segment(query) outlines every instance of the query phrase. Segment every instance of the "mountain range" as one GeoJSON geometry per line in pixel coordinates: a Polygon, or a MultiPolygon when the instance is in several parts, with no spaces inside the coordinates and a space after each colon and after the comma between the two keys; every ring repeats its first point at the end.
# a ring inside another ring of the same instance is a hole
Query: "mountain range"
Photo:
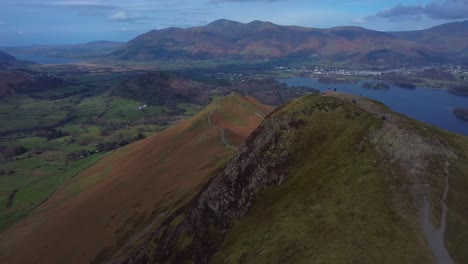
{"type": "Polygon", "coordinates": [[[207,59],[222,58],[259,60],[257,59],[291,58],[313,59],[319,61],[346,62],[361,64],[383,65],[428,63],[441,62],[466,62],[468,58],[468,21],[451,23],[420,31],[392,32],[381,32],[358,27],[337,27],[324,29],[277,25],[269,22],[255,21],[248,23],[242,23],[226,20],[217,20],[205,26],[195,27],[185,29],[179,28],[169,28],[151,31],[135,38],[116,51],[110,56],[122,60],[137,60],[141,61],[183,59],[207,59]]]}

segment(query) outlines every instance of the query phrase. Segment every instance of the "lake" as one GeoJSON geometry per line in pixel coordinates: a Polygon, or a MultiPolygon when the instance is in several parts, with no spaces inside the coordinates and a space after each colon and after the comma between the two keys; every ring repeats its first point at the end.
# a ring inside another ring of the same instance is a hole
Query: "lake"
{"type": "Polygon", "coordinates": [[[12,54],[14,53],[10,54],[14,56],[19,60],[22,60],[36,62],[42,64],[62,64],[75,63],[80,62],[80,60],[71,58],[63,58],[51,57],[43,55],[29,54],[12,54]]]}
{"type": "Polygon", "coordinates": [[[318,82],[315,78],[295,78],[277,80],[291,86],[301,86],[313,88],[325,91],[329,88],[337,88],[337,91],[347,93],[368,97],[379,101],[387,105],[395,111],[403,114],[423,122],[431,124],[450,131],[459,133],[468,136],[468,122],[457,118],[452,112],[455,107],[468,107],[468,96],[461,96],[448,93],[446,90],[425,88],[419,87],[415,89],[407,89],[389,85],[391,89],[383,90],[367,89],[360,86],[367,81],[362,81],[355,84],[341,83],[327,84],[318,82]]]}

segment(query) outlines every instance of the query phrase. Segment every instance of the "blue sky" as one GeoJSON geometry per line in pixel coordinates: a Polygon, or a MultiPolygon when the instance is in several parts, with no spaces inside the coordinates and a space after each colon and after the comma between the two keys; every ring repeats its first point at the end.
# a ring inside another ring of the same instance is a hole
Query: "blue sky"
{"type": "Polygon", "coordinates": [[[322,28],[344,25],[355,25],[377,30],[409,30],[426,28],[443,23],[468,19],[468,0],[392,0],[388,1],[378,0],[347,0],[341,1],[327,0],[171,0],[15,0],[0,0],[0,46],[13,46],[39,44],[65,44],[80,43],[97,40],[127,41],[138,35],[153,29],[158,29],[172,26],[185,27],[204,25],[214,20],[222,18],[243,22],[262,20],[284,25],[297,25],[322,28]]]}

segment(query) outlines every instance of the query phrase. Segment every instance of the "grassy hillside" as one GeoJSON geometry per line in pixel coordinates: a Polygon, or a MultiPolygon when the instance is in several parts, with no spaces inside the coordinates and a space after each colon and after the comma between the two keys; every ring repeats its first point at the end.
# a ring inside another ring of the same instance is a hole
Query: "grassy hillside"
{"type": "Polygon", "coordinates": [[[103,158],[97,163],[68,182],[47,201],[2,236],[0,242],[0,263],[29,263],[35,261],[47,263],[82,263],[91,262],[100,263],[113,253],[117,255],[128,251],[143,241],[149,231],[180,206],[192,198],[201,184],[208,180],[209,176],[227,161],[237,147],[272,109],[252,99],[235,94],[218,98],[196,115],[154,136],[119,149],[103,158]]]}
{"type": "Polygon", "coordinates": [[[447,263],[451,258],[456,264],[468,261],[467,248],[468,214],[462,204],[466,201],[468,172],[468,139],[418,122],[393,112],[379,103],[360,97],[334,93],[332,96],[308,96],[295,100],[272,113],[247,140],[234,157],[190,202],[170,216],[129,259],[137,263],[187,262],[202,263],[324,263],[434,263],[447,263]]]}

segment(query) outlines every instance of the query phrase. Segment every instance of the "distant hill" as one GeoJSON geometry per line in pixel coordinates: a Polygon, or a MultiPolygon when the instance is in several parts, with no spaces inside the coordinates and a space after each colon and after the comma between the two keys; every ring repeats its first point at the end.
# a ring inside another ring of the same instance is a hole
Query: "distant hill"
{"type": "Polygon", "coordinates": [[[95,41],[89,43],[70,45],[39,45],[20,47],[6,47],[2,49],[13,54],[26,54],[37,55],[60,58],[92,58],[106,55],[120,48],[124,43],[108,41],[95,41]]]}
{"type": "Polygon", "coordinates": [[[454,56],[468,58],[468,21],[464,21],[462,22],[458,22],[448,23],[424,30],[397,32],[388,32],[400,38],[430,47],[433,51],[454,56]]]}
{"type": "Polygon", "coordinates": [[[130,41],[121,48],[110,55],[121,60],[137,60],[141,61],[183,59],[239,58],[245,59],[297,58],[349,62],[363,64],[380,64],[385,65],[411,63],[419,63],[440,62],[445,59],[442,53],[435,51],[432,46],[418,43],[412,40],[401,38],[395,34],[370,30],[358,27],[338,27],[327,29],[322,29],[291,26],[281,26],[269,22],[255,21],[246,24],[227,20],[217,20],[205,26],[184,29],[178,28],[169,28],[150,31],[130,41]]]}
{"type": "Polygon", "coordinates": [[[285,85],[274,80],[260,80],[250,79],[242,81],[224,83],[220,84],[213,82],[208,83],[191,79],[188,79],[178,75],[164,72],[148,72],[137,77],[126,80],[112,88],[112,94],[121,97],[129,98],[143,102],[150,105],[160,106],[164,105],[169,109],[175,109],[178,104],[194,104],[205,105],[209,103],[213,97],[226,95],[233,91],[241,91],[242,93],[250,95],[264,103],[270,105],[280,105],[292,99],[311,91],[312,90],[302,87],[298,87],[290,88],[285,85]]]}
{"type": "Polygon", "coordinates": [[[0,71],[0,98],[4,96],[13,95],[19,93],[28,93],[54,89],[60,88],[64,86],[65,82],[61,79],[44,74],[25,70],[16,70],[12,71],[0,71]]]}
{"type": "Polygon", "coordinates": [[[11,66],[16,62],[16,58],[13,56],[4,52],[0,51],[0,70],[2,67],[6,67],[11,66]]]}
{"type": "Polygon", "coordinates": [[[250,97],[244,97],[234,93],[228,96],[216,99],[202,111],[188,120],[185,120],[154,136],[117,150],[107,156],[63,186],[57,193],[26,218],[21,221],[0,239],[0,263],[101,263],[122,247],[131,247],[144,241],[149,230],[147,226],[158,225],[169,214],[176,210],[195,195],[203,183],[209,181],[210,175],[222,166],[234,153],[236,149],[272,109],[250,97]]]}

